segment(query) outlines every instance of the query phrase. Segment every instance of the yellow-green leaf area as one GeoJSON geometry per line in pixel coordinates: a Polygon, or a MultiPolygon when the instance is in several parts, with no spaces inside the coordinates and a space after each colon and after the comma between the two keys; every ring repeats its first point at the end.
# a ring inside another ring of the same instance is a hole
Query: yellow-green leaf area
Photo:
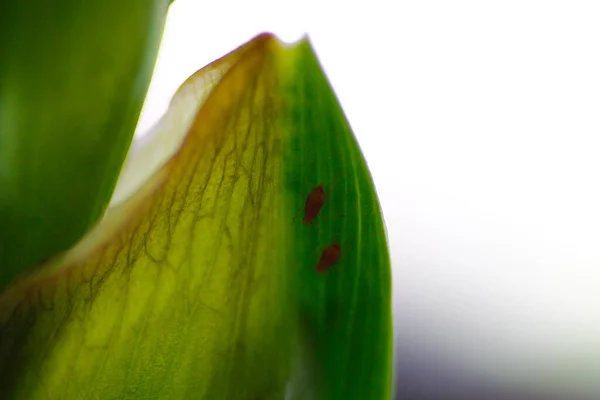
{"type": "Polygon", "coordinates": [[[214,86],[199,109],[180,148],[133,197],[109,211],[104,221],[71,251],[51,260],[0,294],[0,391],[12,399],[389,399],[391,343],[389,261],[382,219],[373,185],[355,140],[307,40],[286,47],[270,35],[262,35],[187,79],[179,94],[208,78],[214,86]],[[332,187],[315,226],[302,225],[302,208],[309,190],[319,182],[332,187]],[[323,275],[314,271],[323,248],[333,241],[341,243],[341,259],[323,275]]]}

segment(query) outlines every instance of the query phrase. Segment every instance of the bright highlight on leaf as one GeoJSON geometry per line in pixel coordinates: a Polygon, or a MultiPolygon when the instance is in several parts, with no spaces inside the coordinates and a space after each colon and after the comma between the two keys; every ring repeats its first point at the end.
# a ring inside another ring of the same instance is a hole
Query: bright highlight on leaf
{"type": "Polygon", "coordinates": [[[391,397],[391,365],[390,266],[383,221],[370,175],[351,131],[307,40],[285,47],[274,36],[264,34],[195,74],[181,87],[175,99],[185,99],[184,93],[200,93],[200,97],[172,103],[170,113],[198,107],[189,120],[165,117],[157,129],[157,137],[178,127],[187,131],[178,151],[169,160],[153,159],[149,150],[140,165],[157,169],[144,186],[133,195],[110,210],[104,221],[71,251],[48,262],[0,294],[0,392],[10,399],[386,399],[391,397]],[[332,187],[313,224],[307,227],[296,214],[305,207],[308,193],[320,184],[332,187]],[[210,80],[209,91],[197,86],[210,80]]]}

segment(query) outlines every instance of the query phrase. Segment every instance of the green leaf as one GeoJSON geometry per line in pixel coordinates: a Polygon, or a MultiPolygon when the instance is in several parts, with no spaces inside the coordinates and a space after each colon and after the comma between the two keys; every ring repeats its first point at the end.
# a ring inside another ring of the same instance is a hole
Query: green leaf
{"type": "Polygon", "coordinates": [[[31,1],[2,1],[0,5],[0,121],[0,289],[26,268],[44,258],[71,247],[103,214],[110,198],[133,134],[152,74],[168,7],[169,0],[135,0],[77,1],[73,0],[31,1]]]}
{"type": "Polygon", "coordinates": [[[391,303],[390,264],[384,227],[372,180],[351,130],[307,40],[287,47],[266,33],[195,74],[179,90],[169,112],[190,103],[201,107],[187,118],[165,117],[157,130],[188,130],[180,149],[131,197],[110,210],[103,222],[69,253],[53,259],[0,295],[0,392],[10,399],[341,399],[374,400],[391,398],[391,303]],[[309,191],[323,182],[327,199],[313,226],[302,224],[302,210],[309,191]],[[339,262],[320,275],[315,270],[324,248],[336,243],[342,245],[339,262]]]}

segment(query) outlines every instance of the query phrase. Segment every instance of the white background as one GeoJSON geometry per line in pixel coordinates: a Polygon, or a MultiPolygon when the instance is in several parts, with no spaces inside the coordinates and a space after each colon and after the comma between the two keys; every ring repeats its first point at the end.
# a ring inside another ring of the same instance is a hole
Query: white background
{"type": "Polygon", "coordinates": [[[439,361],[447,360],[466,377],[476,372],[512,385],[575,387],[600,391],[600,88],[600,6],[592,1],[304,1],[234,1],[176,0],[171,9],[155,75],[138,129],[138,136],[161,116],[178,85],[193,72],[263,31],[271,31],[290,42],[307,32],[346,113],[372,171],[385,216],[393,261],[395,326],[399,346],[439,361]]]}

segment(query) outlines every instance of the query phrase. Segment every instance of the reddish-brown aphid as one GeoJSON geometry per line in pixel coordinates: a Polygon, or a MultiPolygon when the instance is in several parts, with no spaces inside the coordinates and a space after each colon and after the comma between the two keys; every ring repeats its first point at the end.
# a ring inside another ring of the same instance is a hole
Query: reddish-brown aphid
{"type": "Polygon", "coordinates": [[[341,245],[336,243],[326,248],[323,252],[316,267],[316,273],[322,273],[328,269],[339,260],[341,252],[341,245]]]}
{"type": "Polygon", "coordinates": [[[325,202],[325,194],[323,184],[318,185],[318,186],[311,190],[306,200],[304,211],[303,225],[304,224],[309,226],[312,222],[318,215],[325,202]]]}

